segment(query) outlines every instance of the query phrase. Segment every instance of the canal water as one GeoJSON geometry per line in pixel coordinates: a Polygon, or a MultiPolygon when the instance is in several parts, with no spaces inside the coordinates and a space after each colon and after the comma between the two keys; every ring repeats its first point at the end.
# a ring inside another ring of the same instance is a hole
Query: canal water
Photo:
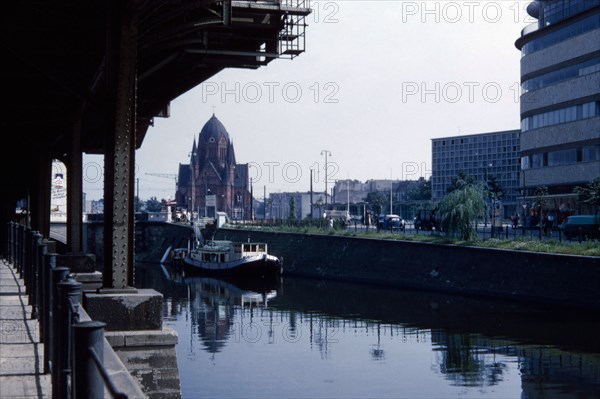
{"type": "Polygon", "coordinates": [[[594,313],[415,291],[386,289],[373,286],[285,277],[279,282],[254,284],[224,281],[183,275],[165,266],[146,264],[136,266],[137,287],[153,288],[164,294],[164,322],[176,330],[179,336],[177,351],[183,398],[583,398],[600,397],[600,318],[594,313]]]}

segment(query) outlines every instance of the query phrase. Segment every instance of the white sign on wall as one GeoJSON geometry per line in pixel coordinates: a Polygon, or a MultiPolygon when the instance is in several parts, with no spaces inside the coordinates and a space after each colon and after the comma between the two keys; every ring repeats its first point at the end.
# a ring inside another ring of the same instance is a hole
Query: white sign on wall
{"type": "Polygon", "coordinates": [[[212,194],[214,195],[206,195],[205,200],[206,198],[206,206],[209,207],[216,207],[216,195],[212,194]]]}

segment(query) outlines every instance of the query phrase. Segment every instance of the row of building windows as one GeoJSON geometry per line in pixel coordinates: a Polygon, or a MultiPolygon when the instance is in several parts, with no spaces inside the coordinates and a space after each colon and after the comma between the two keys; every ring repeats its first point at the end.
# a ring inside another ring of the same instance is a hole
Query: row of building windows
{"type": "Polygon", "coordinates": [[[465,148],[484,147],[503,145],[518,144],[518,134],[511,135],[503,135],[503,137],[483,137],[477,136],[470,138],[435,140],[433,142],[433,147],[453,146],[457,146],[465,148]]]}
{"type": "Polygon", "coordinates": [[[503,152],[510,151],[511,148],[517,148],[519,142],[517,139],[512,141],[508,141],[498,142],[491,144],[469,144],[454,146],[434,146],[433,151],[437,153],[463,151],[469,151],[470,154],[485,153],[490,153],[493,151],[501,151],[503,152]]]}
{"type": "Polygon", "coordinates": [[[543,5],[543,12],[541,13],[539,21],[540,27],[552,25],[570,17],[578,14],[596,6],[600,5],[600,0],[556,0],[553,2],[549,2],[543,5]]]}
{"type": "Polygon", "coordinates": [[[550,166],[556,166],[583,162],[600,161],[600,145],[591,145],[582,147],[537,153],[527,156],[521,157],[521,166],[523,170],[539,168],[550,166]]]}
{"type": "MultiPolygon", "coordinates": [[[[451,160],[445,159],[447,160],[440,160],[434,163],[434,171],[440,174],[445,175],[452,174],[454,170],[461,169],[478,170],[482,171],[486,169],[485,164],[480,162],[472,161],[469,159],[462,160],[459,162],[454,162],[451,160]]],[[[500,159],[489,163],[493,165],[486,168],[491,172],[495,172],[501,170],[505,171],[513,165],[517,165],[517,156],[516,155],[511,159],[500,159]]]]}
{"type": "Polygon", "coordinates": [[[474,147],[466,148],[465,146],[455,147],[448,147],[444,148],[442,147],[434,148],[433,151],[435,155],[441,157],[445,157],[459,155],[479,156],[487,154],[487,155],[496,154],[505,154],[508,152],[519,152],[518,142],[517,145],[509,145],[490,147],[491,146],[478,147],[472,148],[474,147]]]}
{"type": "Polygon", "coordinates": [[[556,110],[538,114],[522,119],[521,124],[521,130],[524,132],[530,130],[546,127],[559,124],[577,121],[594,117],[600,116],[600,102],[596,101],[572,106],[556,110]]]}
{"type": "Polygon", "coordinates": [[[595,14],[581,20],[578,23],[569,25],[548,34],[532,40],[524,45],[522,48],[522,56],[524,56],[551,46],[574,37],[591,31],[600,28],[600,14],[595,14]]]}
{"type": "Polygon", "coordinates": [[[487,151],[473,152],[469,151],[452,151],[434,154],[437,159],[451,162],[458,161],[470,161],[499,159],[503,159],[517,156],[519,151],[518,150],[503,152],[505,151],[487,151]]]}
{"type": "Polygon", "coordinates": [[[523,93],[533,90],[541,89],[570,79],[587,75],[597,72],[600,72],[600,57],[592,59],[554,71],[526,80],[522,82],[522,89],[523,93]]]}

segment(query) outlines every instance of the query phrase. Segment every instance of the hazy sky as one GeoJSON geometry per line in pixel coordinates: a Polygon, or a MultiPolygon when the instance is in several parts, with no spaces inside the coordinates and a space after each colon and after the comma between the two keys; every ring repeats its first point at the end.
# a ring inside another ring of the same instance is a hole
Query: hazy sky
{"type": "MultiPolygon", "coordinates": [[[[519,129],[519,51],[513,46],[522,28],[533,21],[524,10],[529,1],[311,1],[313,12],[307,19],[306,52],[293,60],[279,59],[257,70],[227,69],[173,101],[170,118],[156,118],[136,156],[141,198],[173,198],[175,189],[175,180],[145,175],[149,173],[177,174],[179,163],[187,163],[193,141],[214,111],[233,139],[238,163],[251,163],[255,197],[262,197],[263,187],[269,192],[309,190],[311,166],[321,172],[315,176],[314,190],[324,190],[324,149],[329,151],[329,189],[336,179],[416,179],[431,174],[431,138],[519,129]]],[[[102,157],[84,156],[84,189],[89,199],[102,198],[102,157]]]]}

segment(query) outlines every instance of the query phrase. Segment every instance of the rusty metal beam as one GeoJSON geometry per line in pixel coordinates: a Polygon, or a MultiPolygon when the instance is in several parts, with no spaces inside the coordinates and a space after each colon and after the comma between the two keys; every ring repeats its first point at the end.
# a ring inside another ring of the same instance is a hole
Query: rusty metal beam
{"type": "Polygon", "coordinates": [[[108,132],[105,160],[105,224],[104,228],[105,244],[105,263],[103,279],[103,290],[133,291],[134,249],[134,211],[133,207],[134,181],[137,90],[136,64],[137,54],[137,2],[134,0],[122,1],[111,1],[112,10],[109,17],[108,74],[108,88],[115,105],[112,115],[114,128],[108,132]]]}

